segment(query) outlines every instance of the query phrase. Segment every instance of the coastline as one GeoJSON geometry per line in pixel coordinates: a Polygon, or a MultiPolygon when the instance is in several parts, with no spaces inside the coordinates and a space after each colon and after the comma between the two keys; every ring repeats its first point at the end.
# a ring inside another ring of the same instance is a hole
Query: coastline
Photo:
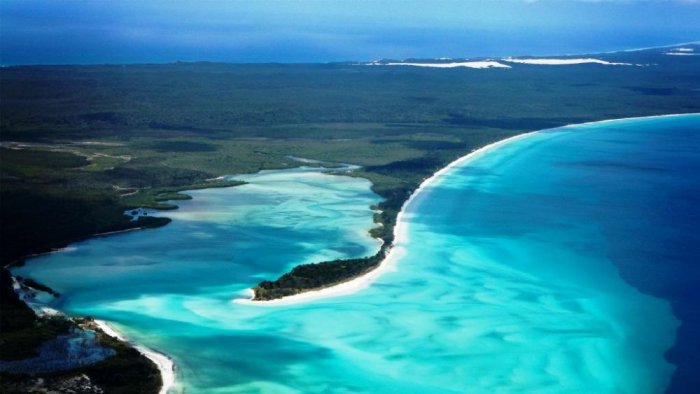
{"type": "Polygon", "coordinates": [[[562,126],[549,129],[539,130],[544,131],[557,129],[564,128],[574,128],[579,126],[597,124],[611,123],[620,121],[633,120],[650,119],[657,118],[674,117],[691,116],[695,115],[696,116],[700,115],[700,113],[696,112],[691,112],[687,113],[682,113],[666,114],[658,115],[642,116],[638,116],[619,118],[608,119],[596,121],[592,121],[572,124],[569,124],[562,126]]]}
{"type": "Polygon", "coordinates": [[[94,319],[94,322],[97,327],[107,335],[115,338],[123,342],[131,344],[135,349],[153,362],[157,367],[159,369],[162,381],[162,386],[158,394],[168,394],[175,384],[175,365],[172,359],[161,353],[155,351],[144,346],[135,343],[129,340],[111,326],[106,321],[94,319]]]}
{"type": "Polygon", "coordinates": [[[408,221],[406,217],[406,210],[421,192],[434,183],[454,167],[460,165],[502,145],[526,138],[541,131],[535,131],[521,134],[497,141],[475,150],[453,161],[423,181],[403,204],[397,216],[394,231],[394,240],[385,257],[376,268],[364,274],[346,281],[327,287],[315,290],[311,290],[278,299],[253,301],[254,293],[252,287],[244,290],[248,298],[236,298],[231,301],[238,304],[268,307],[273,307],[299,304],[329,298],[353,294],[368,287],[382,274],[396,270],[397,261],[406,253],[405,246],[409,242],[408,229],[408,221]]]}
{"type": "MultiPolygon", "coordinates": [[[[686,114],[673,114],[620,118],[570,124],[554,128],[534,131],[513,136],[487,145],[472,151],[448,164],[423,181],[402,205],[396,219],[396,225],[394,229],[394,240],[388,249],[384,257],[376,268],[347,281],[316,290],[312,290],[279,299],[264,301],[256,301],[246,298],[232,299],[234,303],[264,307],[282,307],[300,304],[353,294],[367,288],[384,273],[396,271],[398,262],[407,252],[405,246],[409,243],[408,227],[410,219],[408,210],[415,201],[425,195],[420,193],[441,180],[443,176],[455,167],[481,156],[512,142],[529,137],[534,134],[564,128],[575,128],[582,125],[615,122],[629,120],[670,117],[694,115],[700,117],[700,113],[690,113],[686,114]]],[[[176,379],[173,361],[166,356],[127,340],[137,350],[156,364],[160,372],[163,384],[159,394],[166,394],[175,388],[176,379]]],[[[94,321],[106,334],[124,340],[122,336],[104,321],[94,321]]],[[[141,228],[132,228],[118,232],[133,231],[141,228]]],[[[94,236],[105,236],[111,233],[101,233],[94,236]]],[[[252,289],[246,289],[247,294],[252,295],[252,289]]]]}
{"type": "Polygon", "coordinates": [[[397,216],[394,231],[394,240],[383,260],[376,268],[364,274],[346,281],[322,288],[308,291],[272,300],[253,300],[254,292],[252,288],[246,289],[239,294],[247,298],[233,298],[232,303],[265,307],[272,307],[293,305],[352,294],[369,287],[379,276],[387,272],[391,272],[397,270],[397,261],[406,253],[405,246],[408,242],[408,222],[405,217],[406,210],[419,194],[440,179],[443,175],[452,169],[499,147],[531,136],[537,133],[566,128],[572,128],[584,125],[608,123],[620,121],[631,120],[694,115],[700,115],[700,113],[678,113],[670,114],[618,118],[570,124],[552,128],[533,131],[520,134],[488,144],[465,155],[455,160],[439,170],[431,176],[423,181],[403,204],[397,216]]]}

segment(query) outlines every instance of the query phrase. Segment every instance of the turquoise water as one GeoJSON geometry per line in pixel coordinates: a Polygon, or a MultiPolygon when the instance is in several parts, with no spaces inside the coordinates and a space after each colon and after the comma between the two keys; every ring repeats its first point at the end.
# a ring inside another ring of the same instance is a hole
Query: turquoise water
{"type": "MultiPolygon", "coordinates": [[[[672,238],[680,216],[693,223],[697,208],[683,195],[698,196],[693,176],[700,168],[700,115],[616,121],[556,129],[530,135],[454,167],[421,192],[406,209],[408,239],[396,245],[405,251],[394,271],[382,275],[370,287],[354,294],[291,306],[265,307],[230,302],[243,290],[261,278],[271,278],[298,263],[374,253],[379,246],[365,234],[372,225],[369,205],[377,201],[365,180],[320,174],[312,169],[267,172],[245,178],[252,183],[243,187],[193,191],[194,200],[181,202],[181,210],[167,213],[174,222],[163,228],[95,239],[74,245],[76,250],[39,257],[14,273],[35,278],[65,294],[53,305],[67,312],[90,315],[117,323],[129,336],[176,359],[180,387],[191,393],[357,393],[501,393],[663,393],[676,368],[663,357],[676,343],[675,297],[663,299],[641,293],[635,286],[649,276],[649,271],[630,269],[629,250],[639,250],[672,238]],[[686,209],[683,215],[667,215],[675,209],[686,209]]],[[[640,253],[633,258],[640,267],[653,266],[655,254],[640,253]]],[[[692,247],[686,251],[686,260],[698,255],[692,247]]],[[[657,281],[670,283],[671,278],[661,275],[657,281]]],[[[678,370],[688,367],[678,358],[678,370]]]]}

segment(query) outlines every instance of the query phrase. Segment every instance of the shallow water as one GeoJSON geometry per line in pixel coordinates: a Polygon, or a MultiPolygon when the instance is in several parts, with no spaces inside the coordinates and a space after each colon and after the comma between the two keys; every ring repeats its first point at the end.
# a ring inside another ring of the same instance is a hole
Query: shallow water
{"type": "MultiPolygon", "coordinates": [[[[663,356],[674,344],[678,323],[667,300],[643,294],[628,282],[656,295],[680,276],[660,255],[676,252],[678,265],[697,257],[697,236],[690,234],[683,251],[676,250],[699,209],[689,199],[698,197],[698,185],[692,179],[700,170],[700,116],[618,121],[576,126],[537,133],[479,156],[448,171],[417,196],[406,210],[409,240],[396,246],[406,250],[395,271],[383,275],[369,288],[355,294],[292,306],[264,307],[231,303],[234,295],[262,278],[270,278],[299,263],[374,253],[379,246],[365,234],[372,224],[369,205],[377,201],[365,180],[319,174],[313,169],[269,172],[245,178],[252,183],[242,187],[191,192],[195,200],[180,202],[181,210],[166,213],[174,222],[163,228],[117,235],[79,243],[74,251],[39,257],[14,273],[35,278],[64,294],[56,306],[69,313],[86,314],[113,322],[132,337],[175,358],[180,386],[192,393],[267,392],[507,393],[657,393],[667,387],[675,368],[663,356]],[[656,253],[630,253],[636,250],[651,250],[656,253]]],[[[682,295],[666,297],[677,306],[679,299],[696,306],[682,295]]],[[[677,360],[680,370],[689,366],[682,357],[677,360]]]]}

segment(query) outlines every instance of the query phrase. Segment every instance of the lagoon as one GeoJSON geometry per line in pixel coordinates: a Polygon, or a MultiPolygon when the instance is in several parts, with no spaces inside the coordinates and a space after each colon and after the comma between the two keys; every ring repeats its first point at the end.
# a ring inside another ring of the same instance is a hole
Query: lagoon
{"type": "Polygon", "coordinates": [[[695,177],[700,170],[700,115],[632,119],[580,125],[537,132],[457,164],[429,184],[404,209],[407,233],[396,246],[404,251],[392,270],[358,293],[292,305],[268,307],[231,302],[260,280],[274,278],[296,264],[374,254],[379,246],[366,232],[373,226],[369,206],[379,201],[366,180],[325,174],[313,168],[263,172],[238,178],[250,183],[236,188],[191,191],[194,200],[177,202],[181,209],[163,214],[174,219],[166,227],[97,238],[75,244],[68,251],[35,258],[12,273],[34,278],[64,294],[50,305],[71,314],[90,315],[113,323],[130,338],[173,357],[178,367],[178,388],[191,393],[295,393],[322,392],[451,393],[536,392],[661,393],[670,385],[682,393],[683,381],[697,366],[689,349],[698,331],[686,317],[696,303],[691,286],[700,278],[694,264],[700,242],[696,233],[700,192],[695,177]]]}

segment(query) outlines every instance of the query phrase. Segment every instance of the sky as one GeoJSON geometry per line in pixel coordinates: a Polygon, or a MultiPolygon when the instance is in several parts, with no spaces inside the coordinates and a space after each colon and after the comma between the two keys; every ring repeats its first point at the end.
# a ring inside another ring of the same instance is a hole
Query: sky
{"type": "Polygon", "coordinates": [[[505,0],[254,0],[238,1],[122,0],[118,1],[52,0],[0,0],[0,65],[42,64],[160,63],[177,61],[260,62],[321,62],[444,57],[486,57],[588,53],[666,45],[700,40],[700,1],[688,0],[505,0]]]}

